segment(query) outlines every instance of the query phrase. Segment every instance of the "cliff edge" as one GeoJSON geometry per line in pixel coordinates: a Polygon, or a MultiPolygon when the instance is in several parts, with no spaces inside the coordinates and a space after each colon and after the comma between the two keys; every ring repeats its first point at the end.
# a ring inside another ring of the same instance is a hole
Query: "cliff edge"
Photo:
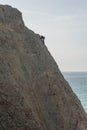
{"type": "Polygon", "coordinates": [[[7,5],[0,5],[0,130],[87,130],[87,116],[80,102],[77,97],[72,90],[68,83],[64,78],[59,69],[55,61],[49,52],[47,48],[40,38],[40,36],[27,28],[24,24],[20,11],[7,5]]]}

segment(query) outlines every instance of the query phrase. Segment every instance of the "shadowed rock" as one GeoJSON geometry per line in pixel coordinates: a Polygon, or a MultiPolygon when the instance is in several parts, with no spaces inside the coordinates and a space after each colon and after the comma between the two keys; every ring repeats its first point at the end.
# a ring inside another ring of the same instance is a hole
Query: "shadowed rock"
{"type": "Polygon", "coordinates": [[[44,44],[40,43],[42,42],[39,35],[30,30],[25,27],[22,19],[21,14],[18,10],[7,5],[0,5],[0,130],[87,130],[87,116],[83,109],[80,102],[77,97],[73,92],[71,88],[60,72],[58,67],[55,61],[44,44]]]}

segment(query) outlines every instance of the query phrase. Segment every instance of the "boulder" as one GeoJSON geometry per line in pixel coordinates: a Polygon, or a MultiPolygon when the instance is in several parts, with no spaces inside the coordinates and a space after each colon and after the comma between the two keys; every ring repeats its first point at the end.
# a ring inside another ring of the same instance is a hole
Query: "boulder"
{"type": "Polygon", "coordinates": [[[51,55],[46,46],[42,41],[39,34],[37,34],[30,30],[25,26],[23,21],[21,12],[14,8],[10,6],[6,5],[0,5],[0,130],[87,130],[87,115],[84,110],[79,100],[73,91],[68,83],[64,78],[57,65],[54,59],[51,55]]]}

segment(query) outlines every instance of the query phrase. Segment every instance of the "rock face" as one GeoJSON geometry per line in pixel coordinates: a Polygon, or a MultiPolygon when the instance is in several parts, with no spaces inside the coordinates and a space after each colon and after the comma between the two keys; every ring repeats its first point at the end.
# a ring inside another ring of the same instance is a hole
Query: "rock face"
{"type": "Polygon", "coordinates": [[[53,58],[50,54],[45,45],[41,40],[39,35],[28,29],[24,25],[21,14],[18,10],[9,6],[5,5],[0,5],[0,130],[87,130],[87,116],[82,107],[80,102],[76,96],[73,92],[69,85],[62,75],[58,68],[58,67],[53,58]]]}

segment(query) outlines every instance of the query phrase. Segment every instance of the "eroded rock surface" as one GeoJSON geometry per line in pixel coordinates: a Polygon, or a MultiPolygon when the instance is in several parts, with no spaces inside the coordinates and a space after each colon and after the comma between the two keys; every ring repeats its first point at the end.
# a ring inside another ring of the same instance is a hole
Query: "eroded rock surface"
{"type": "Polygon", "coordinates": [[[73,92],[69,85],[62,75],[55,61],[41,40],[39,35],[28,29],[24,25],[21,14],[18,10],[7,5],[0,5],[0,130],[87,130],[87,116],[83,109],[80,102],[76,96],[73,92]]]}

